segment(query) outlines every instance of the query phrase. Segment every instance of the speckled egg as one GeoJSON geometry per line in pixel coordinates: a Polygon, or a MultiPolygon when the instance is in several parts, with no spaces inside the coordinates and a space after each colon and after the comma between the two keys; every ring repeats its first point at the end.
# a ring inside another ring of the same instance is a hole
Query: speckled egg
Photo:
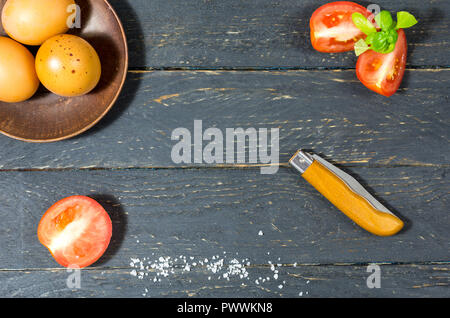
{"type": "Polygon", "coordinates": [[[58,95],[67,97],[80,96],[88,93],[94,89],[100,80],[101,72],[101,63],[98,55],[94,48],[85,40],[77,36],[67,34],[63,34],[48,39],[40,48],[36,56],[36,71],[40,81],[50,91],[58,95]]]}

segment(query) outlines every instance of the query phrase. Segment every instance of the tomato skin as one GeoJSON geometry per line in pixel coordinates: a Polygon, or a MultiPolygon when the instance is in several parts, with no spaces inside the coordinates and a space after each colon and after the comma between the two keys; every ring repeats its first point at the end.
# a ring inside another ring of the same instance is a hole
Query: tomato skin
{"type": "Polygon", "coordinates": [[[384,96],[389,97],[393,95],[397,91],[401,84],[405,72],[407,56],[407,41],[403,29],[398,29],[398,39],[394,51],[390,53],[386,54],[379,53],[371,50],[367,51],[361,55],[358,59],[356,67],[356,73],[359,80],[368,88],[384,96]]]}
{"type": "Polygon", "coordinates": [[[85,196],[72,196],[61,200],[52,205],[43,216],[39,224],[37,233],[39,241],[46,246],[54,258],[61,266],[75,268],[84,268],[96,262],[104,253],[109,245],[112,234],[112,223],[110,217],[101,205],[97,201],[85,196]]]}
{"type": "Polygon", "coordinates": [[[367,36],[353,24],[352,17],[352,13],[359,12],[368,18],[372,14],[367,9],[360,5],[353,2],[345,1],[338,1],[323,5],[314,12],[310,20],[311,40],[312,45],[317,51],[325,53],[336,53],[350,51],[354,49],[354,44],[360,39],[367,36]]]}

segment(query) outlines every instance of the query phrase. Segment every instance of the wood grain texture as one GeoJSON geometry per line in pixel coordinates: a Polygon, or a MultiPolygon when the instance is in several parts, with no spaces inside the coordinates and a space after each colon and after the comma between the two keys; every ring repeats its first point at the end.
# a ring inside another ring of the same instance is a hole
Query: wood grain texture
{"type": "Polygon", "coordinates": [[[381,238],[362,230],[334,207],[292,169],[283,168],[275,175],[261,175],[259,169],[145,169],[118,171],[1,172],[0,177],[0,214],[2,218],[0,225],[0,238],[3,243],[0,258],[0,269],[37,269],[58,267],[45,248],[38,242],[36,231],[41,216],[57,200],[73,194],[88,195],[98,200],[108,211],[113,221],[113,236],[111,244],[104,257],[96,264],[97,268],[128,266],[131,257],[161,257],[183,255],[202,259],[224,254],[248,258],[254,264],[280,263],[285,264],[323,264],[385,262],[398,263],[449,261],[448,205],[449,187],[448,168],[405,167],[389,168],[360,168],[349,170],[379,199],[406,223],[405,229],[393,237],[381,238]]]}
{"type": "Polygon", "coordinates": [[[312,266],[304,265],[295,267],[282,267],[278,279],[258,284],[254,281],[260,277],[273,277],[273,272],[267,267],[248,267],[249,280],[236,278],[230,280],[211,278],[211,273],[200,267],[194,268],[189,272],[184,272],[178,269],[170,277],[162,278],[160,282],[153,282],[154,274],[141,280],[130,276],[130,269],[82,270],[80,274],[81,289],[71,289],[67,287],[67,280],[71,274],[63,270],[17,271],[0,271],[0,296],[5,297],[167,297],[175,298],[182,297],[247,298],[270,297],[289,297],[296,298],[319,297],[429,297],[444,298],[449,297],[449,265],[381,265],[381,289],[369,289],[366,285],[367,277],[371,274],[366,271],[367,266],[312,266]],[[284,287],[279,289],[280,284],[284,287]]]}
{"type": "Polygon", "coordinates": [[[130,73],[119,101],[99,125],[86,133],[73,139],[43,146],[24,143],[1,136],[0,141],[4,150],[0,156],[0,169],[88,168],[93,167],[117,168],[136,167],[165,167],[174,166],[171,157],[171,151],[176,142],[171,140],[172,131],[179,127],[186,127],[193,133],[194,120],[203,120],[203,129],[214,127],[221,129],[225,135],[226,128],[280,128],[280,161],[286,163],[299,148],[311,149],[338,163],[376,165],[448,165],[450,161],[448,97],[450,82],[450,70],[411,70],[407,72],[403,86],[397,95],[387,98],[372,93],[357,81],[353,70],[341,71],[269,71],[247,72],[238,71],[136,72],[130,73]]]}
{"type": "MultiPolygon", "coordinates": [[[[170,67],[181,68],[319,68],[355,68],[356,56],[351,52],[340,54],[323,54],[313,50],[310,41],[309,20],[313,12],[321,5],[331,1],[319,0],[285,0],[281,1],[263,0],[251,1],[231,0],[225,1],[213,0],[166,1],[164,0],[110,0],[113,6],[122,20],[129,40],[130,52],[130,66],[134,68],[165,68],[170,67]]],[[[406,10],[414,14],[420,23],[407,31],[409,47],[408,66],[450,66],[450,58],[447,53],[450,48],[449,36],[450,4],[448,0],[423,1],[417,0],[375,1],[384,9],[394,12],[406,10]]],[[[373,2],[366,1],[356,1],[366,7],[373,2]]]]}
{"type": "Polygon", "coordinates": [[[93,129],[73,139],[43,146],[20,142],[1,136],[0,173],[0,240],[0,297],[283,297],[449,297],[449,171],[450,167],[448,97],[450,85],[449,29],[450,2],[446,0],[426,1],[377,1],[382,7],[393,11],[408,10],[418,17],[420,24],[407,31],[409,47],[408,69],[400,91],[390,99],[375,95],[360,84],[354,74],[355,58],[353,53],[321,54],[310,47],[308,20],[314,10],[327,0],[243,1],[192,0],[184,1],[110,0],[122,21],[128,38],[131,70],[120,98],[109,114],[93,129]],[[114,231],[107,253],[92,267],[81,272],[81,290],[72,290],[66,287],[67,271],[58,267],[37,239],[37,225],[45,210],[59,199],[73,194],[88,195],[99,201],[111,215],[114,231]],[[170,137],[174,128],[185,127],[192,130],[194,120],[203,120],[203,128],[280,128],[280,169],[276,175],[261,175],[259,168],[246,165],[174,165],[169,157],[174,143],[170,137]],[[338,163],[407,224],[397,236],[382,238],[371,235],[350,221],[296,173],[284,164],[299,147],[313,150],[338,163]],[[183,269],[180,255],[194,260],[222,259],[225,266],[232,265],[235,258],[242,261],[250,279],[224,278],[223,272],[213,273],[204,265],[183,269]],[[155,269],[141,280],[131,275],[133,258],[156,260],[170,256],[174,262],[169,265],[171,275],[153,283],[155,269]],[[382,289],[366,288],[366,265],[373,262],[382,263],[382,289]],[[270,262],[280,266],[277,280],[270,262]],[[260,277],[271,277],[262,284],[260,277]]]}

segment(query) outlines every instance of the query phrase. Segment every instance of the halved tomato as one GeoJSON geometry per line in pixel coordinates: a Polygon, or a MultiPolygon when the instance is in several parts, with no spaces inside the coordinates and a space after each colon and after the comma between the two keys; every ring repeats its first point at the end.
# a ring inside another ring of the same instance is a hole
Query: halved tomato
{"type": "Polygon", "coordinates": [[[38,237],[40,242],[47,247],[57,262],[64,267],[77,268],[82,268],[90,265],[97,261],[105,252],[109,244],[112,233],[112,223],[110,217],[101,205],[93,199],[83,196],[72,196],[59,201],[49,208],[40,221],[38,228],[38,237]]]}
{"type": "Polygon", "coordinates": [[[368,88],[378,93],[388,97],[393,95],[399,88],[403,78],[406,66],[407,54],[407,41],[403,29],[398,29],[398,39],[394,51],[387,54],[379,53],[372,50],[369,50],[362,54],[358,59],[356,67],[356,73],[359,80],[368,88]]]}
{"type": "Polygon", "coordinates": [[[355,26],[352,20],[352,13],[359,12],[368,18],[372,13],[362,6],[353,2],[345,1],[338,1],[323,5],[314,12],[310,20],[311,40],[313,47],[318,51],[326,53],[334,53],[350,51],[354,49],[354,44],[359,40],[367,36],[355,26]]]}

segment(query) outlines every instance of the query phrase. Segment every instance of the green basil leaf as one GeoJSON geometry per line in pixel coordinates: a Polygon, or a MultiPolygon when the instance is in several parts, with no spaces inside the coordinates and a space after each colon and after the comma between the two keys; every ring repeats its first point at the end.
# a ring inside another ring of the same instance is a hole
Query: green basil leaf
{"type": "Polygon", "coordinates": [[[365,44],[372,45],[374,38],[375,37],[377,33],[372,33],[368,35],[365,41],[367,43],[365,44]]]}
{"type": "Polygon", "coordinates": [[[374,25],[363,15],[360,13],[356,12],[352,14],[352,18],[354,25],[364,33],[367,35],[377,32],[377,31],[374,25]]]}
{"type": "Polygon", "coordinates": [[[371,48],[369,46],[364,40],[365,39],[360,39],[357,43],[356,41],[354,48],[356,56],[359,56],[371,48]]]}
{"type": "Polygon", "coordinates": [[[387,54],[393,52],[395,49],[396,43],[390,43],[387,49],[381,53],[387,54]]]}
{"type": "Polygon", "coordinates": [[[402,29],[409,28],[413,26],[418,23],[418,22],[415,17],[411,14],[405,11],[402,11],[397,13],[397,24],[396,28],[398,29],[402,29]]]}
{"type": "Polygon", "coordinates": [[[394,29],[390,30],[387,34],[387,38],[389,43],[393,43],[394,44],[396,43],[398,39],[398,35],[397,30],[394,29]]]}
{"type": "Polygon", "coordinates": [[[390,43],[389,44],[388,39],[384,32],[379,32],[374,35],[371,47],[371,49],[377,52],[382,53],[386,51],[389,47],[390,43]]]}
{"type": "Polygon", "coordinates": [[[386,31],[392,29],[394,26],[394,21],[393,21],[391,13],[388,11],[383,10],[378,14],[375,16],[375,20],[379,27],[384,31],[386,31]]]}

